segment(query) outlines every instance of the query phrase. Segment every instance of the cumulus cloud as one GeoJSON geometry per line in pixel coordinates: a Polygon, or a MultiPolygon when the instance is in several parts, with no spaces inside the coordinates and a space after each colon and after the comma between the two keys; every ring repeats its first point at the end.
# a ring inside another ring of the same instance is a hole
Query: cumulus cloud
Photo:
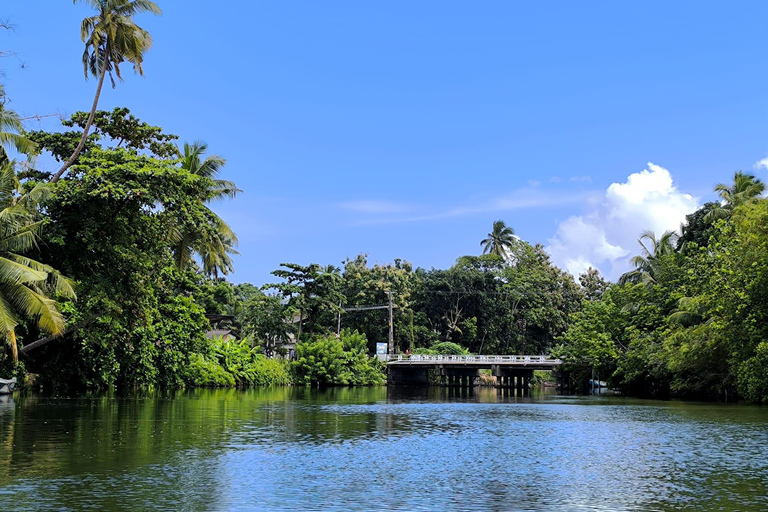
{"type": "Polygon", "coordinates": [[[768,169],[768,157],[767,157],[758,161],[754,164],[754,168],[757,169],[768,169]]]}
{"type": "Polygon", "coordinates": [[[677,189],[668,170],[649,162],[646,170],[629,175],[625,183],[614,183],[609,186],[601,199],[589,205],[585,214],[570,217],[559,224],[555,236],[550,240],[547,248],[555,263],[576,276],[591,266],[597,268],[605,275],[614,280],[620,275],[630,269],[629,258],[638,252],[637,238],[644,229],[651,229],[659,235],[666,230],[678,229],[687,214],[698,209],[698,199],[677,189]]]}

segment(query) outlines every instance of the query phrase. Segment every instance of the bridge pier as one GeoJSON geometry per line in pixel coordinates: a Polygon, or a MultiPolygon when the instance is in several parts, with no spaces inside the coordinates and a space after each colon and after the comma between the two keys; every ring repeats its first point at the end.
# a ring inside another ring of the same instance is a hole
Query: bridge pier
{"type": "Polygon", "coordinates": [[[572,385],[570,373],[562,370],[563,369],[558,369],[555,373],[557,381],[557,385],[559,389],[562,394],[572,394],[574,390],[572,385]]]}
{"type": "Polygon", "coordinates": [[[435,368],[441,386],[456,387],[473,387],[475,378],[479,376],[479,370],[474,368],[454,368],[442,366],[439,366],[435,368]]]}
{"type": "Polygon", "coordinates": [[[500,365],[492,365],[492,374],[497,378],[497,387],[503,389],[516,389],[517,395],[529,395],[530,380],[533,376],[533,369],[511,368],[500,365]]]}

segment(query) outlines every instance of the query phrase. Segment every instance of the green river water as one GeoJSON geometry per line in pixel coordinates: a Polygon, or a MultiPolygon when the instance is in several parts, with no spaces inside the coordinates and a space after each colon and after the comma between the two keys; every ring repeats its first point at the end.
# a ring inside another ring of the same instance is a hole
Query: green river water
{"type": "Polygon", "coordinates": [[[768,408],[733,405],[628,400],[623,398],[538,395],[528,398],[508,397],[489,387],[470,392],[437,388],[371,388],[319,390],[280,388],[246,390],[201,390],[127,398],[104,396],[72,398],[0,397],[0,510],[99,510],[118,511],[157,510],[221,511],[238,510],[464,510],[468,511],[553,510],[575,511],[768,510],[768,408]]]}

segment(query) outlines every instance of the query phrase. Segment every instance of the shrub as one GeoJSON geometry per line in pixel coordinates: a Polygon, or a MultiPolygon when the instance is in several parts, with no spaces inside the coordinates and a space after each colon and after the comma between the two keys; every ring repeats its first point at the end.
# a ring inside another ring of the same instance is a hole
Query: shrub
{"type": "Polygon", "coordinates": [[[291,364],[297,384],[327,386],[340,385],[375,385],[382,384],[384,380],[383,363],[367,354],[367,339],[365,335],[347,330],[343,330],[338,339],[335,335],[319,336],[310,341],[298,343],[296,350],[297,359],[291,364]]]}
{"type": "Polygon", "coordinates": [[[217,337],[211,340],[206,354],[193,354],[187,378],[188,384],[195,386],[237,386],[242,387],[251,385],[262,386],[291,384],[291,379],[287,361],[276,359],[269,359],[259,352],[259,347],[251,345],[250,340],[246,339],[239,341],[227,340],[217,337]]]}

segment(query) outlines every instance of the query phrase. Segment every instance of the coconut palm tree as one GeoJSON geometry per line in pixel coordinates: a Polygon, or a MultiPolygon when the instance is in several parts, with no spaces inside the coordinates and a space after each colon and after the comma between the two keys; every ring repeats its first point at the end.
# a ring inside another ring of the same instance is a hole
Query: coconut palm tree
{"type": "Polygon", "coordinates": [[[236,235],[231,229],[221,218],[210,212],[214,217],[211,221],[208,232],[201,236],[194,245],[195,252],[200,256],[204,273],[218,278],[220,272],[225,275],[235,271],[230,255],[239,254],[236,249],[238,241],[236,235]]]}
{"type": "Polygon", "coordinates": [[[38,184],[29,192],[22,194],[20,184],[10,162],[0,167],[0,330],[10,345],[14,364],[18,362],[18,351],[15,329],[23,317],[32,319],[40,330],[50,334],[59,334],[64,329],[64,320],[52,296],[75,298],[74,290],[68,280],[51,267],[23,255],[35,247],[42,222],[37,219],[37,205],[49,196],[51,189],[48,184],[38,184]]]}
{"type": "Polygon", "coordinates": [[[761,196],[766,189],[765,183],[751,174],[745,174],[738,170],[734,175],[733,183],[729,185],[722,183],[718,184],[714,189],[718,194],[723,205],[713,208],[705,217],[706,222],[712,222],[716,220],[729,217],[737,206],[755,200],[761,196]]]}
{"type": "MultiPolygon", "coordinates": [[[[203,206],[208,221],[206,225],[198,226],[194,229],[181,229],[175,236],[176,242],[173,248],[177,267],[182,268],[191,263],[193,253],[199,254],[205,274],[218,276],[219,272],[226,274],[234,270],[229,254],[239,254],[235,249],[238,241],[234,232],[222,219],[206,206],[203,206]]],[[[208,179],[211,185],[198,200],[204,205],[216,200],[235,197],[240,191],[232,181],[222,180],[215,178],[227,161],[218,155],[210,155],[203,158],[208,148],[207,144],[201,141],[197,141],[191,144],[185,143],[182,150],[177,148],[182,168],[191,173],[208,179]]]]}
{"type": "Polygon", "coordinates": [[[482,240],[480,244],[483,248],[483,255],[488,253],[498,255],[507,260],[509,256],[508,252],[512,247],[516,239],[513,228],[507,226],[503,220],[496,220],[493,224],[492,232],[488,234],[486,239],[482,240]]]}
{"type": "Polygon", "coordinates": [[[183,151],[177,148],[178,155],[181,160],[181,167],[193,174],[207,178],[211,180],[213,184],[208,190],[208,201],[217,200],[227,198],[234,198],[240,191],[233,182],[224,180],[217,179],[216,177],[226,163],[226,161],[223,157],[216,155],[212,155],[202,158],[208,150],[208,145],[202,141],[195,141],[193,144],[185,143],[183,147],[183,151]]]}
{"type": "Polygon", "coordinates": [[[661,258],[666,255],[674,254],[675,250],[675,246],[678,235],[675,231],[665,231],[658,239],[652,230],[645,230],[637,241],[641,247],[641,254],[634,257],[629,262],[636,268],[624,274],[619,278],[619,285],[630,282],[637,283],[643,283],[649,285],[655,283],[661,258]]]}
{"type": "Polygon", "coordinates": [[[85,145],[97,108],[105,76],[109,74],[113,89],[116,85],[115,78],[122,80],[120,65],[126,61],[132,63],[135,71],[143,76],[143,55],[152,45],[152,38],[149,33],[134,23],[133,18],[136,14],[147,12],[157,15],[161,14],[161,10],[154,2],[147,0],[74,0],[74,3],[83,2],[89,5],[96,11],[96,15],[84,19],[81,24],[81,38],[85,46],[82,60],[86,79],[91,75],[99,78],[93,104],[80,141],[72,154],[50,181],[56,182],[75,161],[85,145]]]}
{"type": "Polygon", "coordinates": [[[8,154],[8,149],[13,149],[23,154],[30,155],[36,151],[36,144],[19,133],[23,130],[20,118],[16,112],[5,107],[6,97],[4,87],[0,84],[0,165],[8,162],[10,158],[8,154]]]}

